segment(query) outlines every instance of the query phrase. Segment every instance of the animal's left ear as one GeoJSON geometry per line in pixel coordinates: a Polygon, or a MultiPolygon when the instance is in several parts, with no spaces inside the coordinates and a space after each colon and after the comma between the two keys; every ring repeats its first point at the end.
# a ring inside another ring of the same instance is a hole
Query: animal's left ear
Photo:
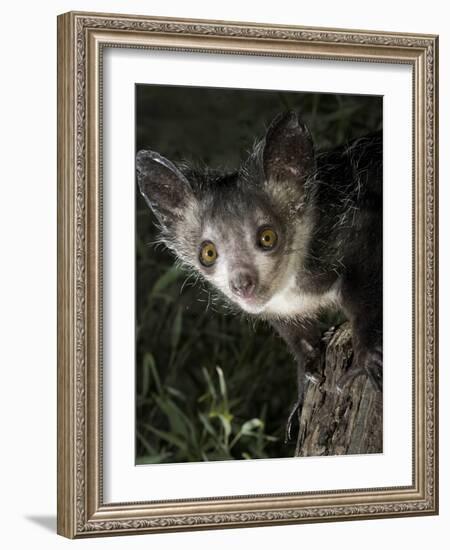
{"type": "Polygon", "coordinates": [[[292,181],[302,184],[315,169],[314,147],[311,135],[305,124],[301,122],[295,112],[291,111],[275,117],[267,132],[263,152],[263,165],[266,181],[292,181]]]}

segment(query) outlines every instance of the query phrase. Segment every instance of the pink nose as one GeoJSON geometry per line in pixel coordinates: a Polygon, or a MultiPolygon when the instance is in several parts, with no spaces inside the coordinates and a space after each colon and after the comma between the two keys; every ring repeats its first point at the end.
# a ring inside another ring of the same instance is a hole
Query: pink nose
{"type": "Polygon", "coordinates": [[[246,271],[241,271],[236,274],[233,278],[230,283],[230,287],[233,293],[238,296],[242,298],[247,298],[251,297],[254,292],[256,285],[255,278],[250,272],[246,271]]]}

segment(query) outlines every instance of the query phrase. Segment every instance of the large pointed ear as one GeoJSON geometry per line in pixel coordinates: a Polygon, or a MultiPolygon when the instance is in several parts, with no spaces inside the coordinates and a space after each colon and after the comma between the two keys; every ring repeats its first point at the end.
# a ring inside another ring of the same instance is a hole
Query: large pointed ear
{"type": "Polygon", "coordinates": [[[291,111],[276,117],[272,122],[267,132],[263,152],[263,168],[267,182],[288,181],[303,183],[315,168],[314,148],[311,135],[305,124],[301,122],[295,112],[291,111]]]}
{"type": "Polygon", "coordinates": [[[165,158],[157,153],[149,150],[142,150],[137,153],[136,160],[136,167],[137,179],[140,191],[149,206],[155,213],[162,224],[165,225],[176,218],[181,216],[184,209],[192,196],[192,190],[188,181],[184,175],[177,169],[175,165],[165,158]]]}

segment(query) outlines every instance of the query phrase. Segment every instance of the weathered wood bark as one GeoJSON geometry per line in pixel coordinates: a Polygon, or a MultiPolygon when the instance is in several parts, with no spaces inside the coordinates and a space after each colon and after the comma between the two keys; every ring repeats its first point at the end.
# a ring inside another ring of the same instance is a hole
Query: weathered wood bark
{"type": "Polygon", "coordinates": [[[308,382],[305,394],[305,401],[299,421],[300,425],[295,456],[308,456],[382,453],[382,433],[383,421],[382,394],[376,391],[367,376],[359,376],[345,386],[340,394],[335,384],[350,366],[352,355],[351,329],[347,322],[338,328],[331,330],[325,335],[321,352],[315,361],[317,369],[322,378],[319,383],[308,382]]]}

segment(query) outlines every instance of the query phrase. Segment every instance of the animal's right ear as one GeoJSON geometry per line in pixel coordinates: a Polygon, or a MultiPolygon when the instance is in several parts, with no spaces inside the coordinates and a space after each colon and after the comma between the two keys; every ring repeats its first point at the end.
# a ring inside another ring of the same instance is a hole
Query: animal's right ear
{"type": "Polygon", "coordinates": [[[273,120],[267,131],[263,154],[263,165],[265,175],[268,181],[281,182],[291,181],[301,185],[315,169],[315,158],[312,137],[306,125],[300,120],[295,112],[289,111],[278,116],[273,120]]]}
{"type": "Polygon", "coordinates": [[[136,160],[136,167],[137,179],[140,191],[149,206],[155,213],[162,224],[165,225],[176,218],[181,216],[182,212],[192,195],[192,191],[189,183],[185,176],[177,169],[175,165],[165,158],[157,153],[149,150],[142,150],[137,153],[136,160]]]}

